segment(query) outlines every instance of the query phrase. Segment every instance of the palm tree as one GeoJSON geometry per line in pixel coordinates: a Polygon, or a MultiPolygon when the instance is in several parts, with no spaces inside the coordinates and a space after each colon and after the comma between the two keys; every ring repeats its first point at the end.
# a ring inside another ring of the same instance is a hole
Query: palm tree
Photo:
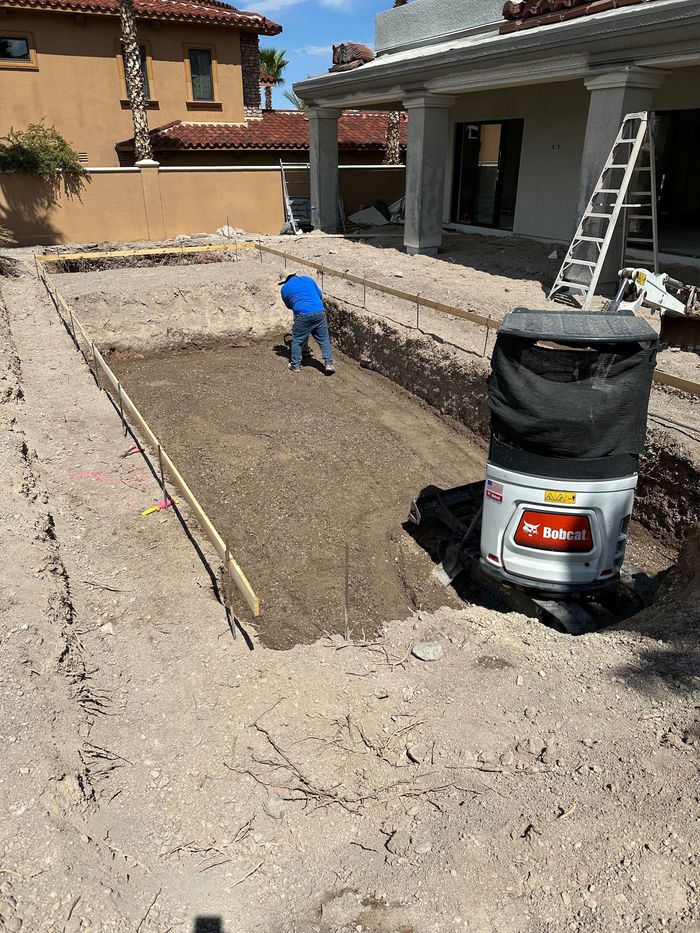
{"type": "Polygon", "coordinates": [[[385,165],[397,165],[401,164],[401,142],[400,138],[401,120],[401,111],[392,111],[388,113],[387,132],[384,160],[383,161],[385,165]]]}
{"type": "Polygon", "coordinates": [[[286,90],[282,93],[286,100],[290,102],[296,110],[303,111],[307,109],[307,106],[303,100],[291,90],[286,90]]]}
{"type": "Polygon", "coordinates": [[[121,40],[126,88],[132,117],[134,136],[135,161],[152,160],[153,155],[145,103],[145,91],[134,9],[133,0],[118,0],[121,25],[121,40]]]}
{"type": "Polygon", "coordinates": [[[284,84],[284,71],[289,63],[285,58],[286,50],[276,49],[269,47],[261,47],[260,52],[260,68],[270,77],[270,83],[265,82],[265,110],[272,110],[272,87],[284,84]]]}

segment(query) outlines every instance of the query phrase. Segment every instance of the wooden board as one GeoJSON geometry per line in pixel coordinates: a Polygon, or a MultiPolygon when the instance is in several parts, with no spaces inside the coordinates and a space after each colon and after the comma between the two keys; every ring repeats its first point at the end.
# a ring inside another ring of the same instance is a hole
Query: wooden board
{"type": "Polygon", "coordinates": [[[65,320],[69,321],[85,341],[90,350],[97,380],[102,387],[109,386],[113,397],[118,403],[125,416],[137,426],[142,436],[157,455],[164,471],[168,473],[168,481],[184,499],[220,558],[224,563],[226,571],[233,580],[256,619],[260,614],[260,601],[240,566],[232,556],[230,550],[181,474],[136,406],[122,386],[76,315],[59,292],[49,284],[46,274],[43,269],[41,277],[53,300],[66,316],[65,320]]]}
{"type": "Polygon", "coordinates": [[[502,322],[469,310],[459,308],[418,295],[400,290],[311,261],[293,255],[258,242],[258,248],[262,251],[301,265],[312,268],[319,272],[342,279],[414,304],[432,309],[444,314],[459,318],[489,329],[499,330],[502,322]]]}

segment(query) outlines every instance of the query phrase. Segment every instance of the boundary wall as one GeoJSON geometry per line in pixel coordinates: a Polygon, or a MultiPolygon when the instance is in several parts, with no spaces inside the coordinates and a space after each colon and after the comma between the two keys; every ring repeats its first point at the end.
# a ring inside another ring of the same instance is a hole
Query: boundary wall
{"type": "MultiPolygon", "coordinates": [[[[281,173],[279,166],[162,166],[154,162],[133,167],[89,168],[79,194],[65,193],[61,178],[45,178],[16,173],[0,173],[0,225],[8,228],[19,246],[59,244],[63,243],[160,241],[201,232],[212,233],[225,225],[261,234],[279,234],[285,220],[281,173]]],[[[391,203],[403,195],[405,187],[405,166],[340,166],[340,188],[347,214],[372,204],[378,199],[391,203]]],[[[309,187],[308,168],[293,170],[300,182],[293,192],[306,195],[309,187]]]]}

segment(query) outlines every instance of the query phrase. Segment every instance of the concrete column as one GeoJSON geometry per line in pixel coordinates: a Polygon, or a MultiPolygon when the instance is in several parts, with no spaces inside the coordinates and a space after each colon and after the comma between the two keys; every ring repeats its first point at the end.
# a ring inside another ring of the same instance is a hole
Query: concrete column
{"type": "Polygon", "coordinates": [[[442,238],[445,179],[449,139],[449,112],[454,102],[454,97],[416,93],[409,95],[404,99],[404,106],[408,113],[408,141],[406,179],[406,202],[404,243],[408,254],[437,255],[442,238]]]}
{"type": "MultiPolygon", "coordinates": [[[[580,221],[620,128],[623,119],[627,114],[652,110],[654,91],[662,84],[667,72],[643,67],[624,67],[614,70],[592,72],[584,82],[590,93],[589,111],[582,158],[576,224],[580,221]]],[[[611,293],[615,290],[622,252],[622,230],[620,229],[612,240],[598,286],[603,293],[611,293]]]]}
{"type": "Polygon", "coordinates": [[[577,222],[584,211],[619,130],[623,118],[629,113],[652,110],[653,93],[662,84],[667,72],[648,68],[636,67],[625,67],[616,70],[590,74],[584,83],[590,92],[589,111],[582,159],[577,217],[577,222]]]}
{"type": "Polygon", "coordinates": [[[163,240],[167,238],[166,234],[159,175],[160,162],[147,159],[135,163],[140,170],[142,186],[144,209],[148,236],[148,240],[153,241],[163,240]]]}
{"type": "Polygon", "coordinates": [[[338,121],[341,111],[317,108],[307,110],[306,115],[309,123],[310,139],[310,173],[311,219],[314,228],[329,233],[337,232],[338,215],[338,121]]]}

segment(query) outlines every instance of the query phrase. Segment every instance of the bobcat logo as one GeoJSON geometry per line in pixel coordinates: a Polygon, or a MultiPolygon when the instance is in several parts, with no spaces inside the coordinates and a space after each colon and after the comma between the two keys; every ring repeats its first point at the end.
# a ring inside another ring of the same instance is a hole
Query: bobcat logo
{"type": "Polygon", "coordinates": [[[540,524],[531,524],[527,522],[523,522],[523,529],[524,533],[531,537],[537,534],[540,528],[540,524]]]}

